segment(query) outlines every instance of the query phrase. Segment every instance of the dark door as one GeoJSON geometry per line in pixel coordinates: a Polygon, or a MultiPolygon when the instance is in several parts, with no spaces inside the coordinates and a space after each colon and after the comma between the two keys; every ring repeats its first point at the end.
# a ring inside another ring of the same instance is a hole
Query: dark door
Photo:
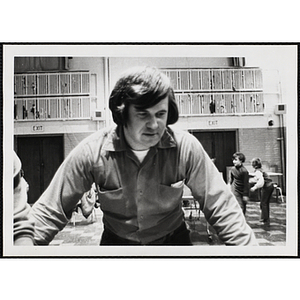
{"type": "Polygon", "coordinates": [[[208,154],[211,158],[215,158],[215,164],[219,171],[223,173],[223,177],[226,182],[227,178],[226,166],[232,166],[232,155],[236,150],[236,131],[208,131],[210,132],[190,131],[201,143],[208,154]]]}
{"type": "Polygon", "coordinates": [[[48,186],[56,171],[62,162],[63,160],[63,136],[53,136],[49,137],[17,137],[17,153],[22,162],[22,167],[25,174],[25,178],[29,185],[28,200],[29,203],[34,203],[48,186]]]}

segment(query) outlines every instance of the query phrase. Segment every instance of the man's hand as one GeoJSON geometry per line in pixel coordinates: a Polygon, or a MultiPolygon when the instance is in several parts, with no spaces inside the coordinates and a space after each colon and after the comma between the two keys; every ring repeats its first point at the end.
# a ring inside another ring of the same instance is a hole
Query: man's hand
{"type": "Polygon", "coordinates": [[[32,238],[28,237],[21,237],[17,239],[14,242],[14,246],[33,246],[34,244],[32,238]]]}

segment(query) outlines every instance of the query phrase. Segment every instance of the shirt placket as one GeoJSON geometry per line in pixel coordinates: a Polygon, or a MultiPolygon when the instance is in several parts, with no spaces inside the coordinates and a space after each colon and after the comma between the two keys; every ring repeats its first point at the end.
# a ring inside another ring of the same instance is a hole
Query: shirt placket
{"type": "Polygon", "coordinates": [[[149,182],[145,179],[150,167],[153,167],[151,163],[153,159],[154,155],[156,155],[157,151],[156,149],[151,149],[147,155],[142,163],[139,163],[138,161],[132,153],[129,153],[127,156],[135,162],[138,168],[137,173],[136,191],[137,191],[135,200],[136,206],[136,215],[137,223],[139,228],[137,232],[137,237],[140,239],[141,232],[148,227],[148,220],[147,215],[148,211],[145,199],[145,190],[149,182]]]}

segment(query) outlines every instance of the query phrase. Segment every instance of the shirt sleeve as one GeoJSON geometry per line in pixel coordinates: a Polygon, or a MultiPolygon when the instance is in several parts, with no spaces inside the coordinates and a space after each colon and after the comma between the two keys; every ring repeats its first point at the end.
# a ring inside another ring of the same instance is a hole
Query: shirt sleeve
{"type": "Polygon", "coordinates": [[[257,170],[258,171],[255,171],[256,182],[254,186],[252,186],[256,189],[261,188],[264,186],[264,180],[262,172],[261,172],[257,170]]]}
{"type": "Polygon", "coordinates": [[[198,201],[207,221],[216,231],[220,239],[227,245],[258,245],[254,233],[247,223],[240,207],[237,201],[215,166],[212,162],[200,143],[192,136],[188,138],[184,147],[187,150],[183,151],[185,157],[181,158],[187,160],[186,171],[186,184],[191,190],[194,198],[198,201]]]}
{"type": "Polygon", "coordinates": [[[35,233],[34,240],[37,245],[48,245],[59,231],[63,229],[68,222],[74,208],[85,192],[89,190],[93,182],[90,157],[89,153],[89,149],[86,144],[81,144],[72,151],[59,168],[53,178],[49,186],[33,206],[31,212],[31,217],[35,223],[35,233]]]}

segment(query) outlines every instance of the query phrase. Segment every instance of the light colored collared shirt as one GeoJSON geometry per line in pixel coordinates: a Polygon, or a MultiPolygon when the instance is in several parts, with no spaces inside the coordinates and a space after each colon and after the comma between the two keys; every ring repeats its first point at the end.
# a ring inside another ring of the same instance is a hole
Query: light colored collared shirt
{"type": "Polygon", "coordinates": [[[113,127],[98,131],[81,142],[68,156],[58,170],[48,188],[34,205],[32,209],[32,215],[36,223],[36,232],[35,239],[38,244],[48,244],[59,230],[65,226],[72,210],[84,193],[90,189],[93,182],[97,186],[100,204],[103,212],[103,220],[104,226],[119,236],[123,238],[146,244],[162,237],[172,232],[180,226],[184,219],[181,205],[184,183],[189,187],[195,199],[199,201],[201,208],[210,224],[215,228],[221,240],[230,245],[257,245],[253,232],[246,222],[239,205],[201,145],[197,139],[188,132],[173,130],[168,127],[157,145],[151,148],[142,162],[136,157],[127,144],[121,127],[113,127]]]}

